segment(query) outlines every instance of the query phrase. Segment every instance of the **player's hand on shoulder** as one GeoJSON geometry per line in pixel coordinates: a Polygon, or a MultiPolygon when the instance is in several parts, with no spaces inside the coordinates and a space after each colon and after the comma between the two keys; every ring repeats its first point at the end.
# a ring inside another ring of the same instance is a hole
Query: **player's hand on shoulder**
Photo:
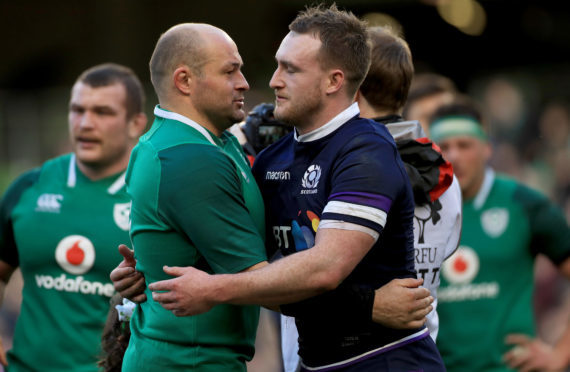
{"type": "Polygon", "coordinates": [[[120,264],[111,272],[110,277],[115,289],[121,296],[134,302],[139,303],[146,301],[146,295],[144,291],[146,287],[145,279],[143,275],[135,269],[136,263],[134,256],[134,252],[125,245],[121,244],[118,249],[123,258],[120,264]]]}
{"type": "Polygon", "coordinates": [[[509,345],[515,346],[503,355],[503,359],[508,366],[521,372],[540,371],[564,371],[568,366],[568,356],[560,350],[557,350],[550,345],[537,338],[532,338],[523,334],[508,334],[505,341],[509,345]]]}
{"type": "Polygon", "coordinates": [[[418,328],[424,325],[426,321],[426,317],[433,308],[431,305],[433,298],[430,294],[429,290],[419,286],[423,283],[423,279],[407,278],[405,279],[395,279],[375,291],[373,310],[373,321],[381,324],[387,327],[398,329],[411,329],[418,328]]]}

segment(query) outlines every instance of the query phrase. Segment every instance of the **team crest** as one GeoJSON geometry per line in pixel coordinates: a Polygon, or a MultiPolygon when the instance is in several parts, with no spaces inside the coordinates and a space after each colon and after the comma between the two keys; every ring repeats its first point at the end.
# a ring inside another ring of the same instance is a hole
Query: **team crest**
{"type": "Polygon", "coordinates": [[[442,273],[445,279],[452,284],[469,284],[475,277],[479,270],[479,259],[476,253],[472,248],[465,246],[459,246],[456,252],[442,264],[442,273]]]}
{"type": "Polygon", "coordinates": [[[302,186],[307,189],[315,189],[317,186],[319,182],[321,174],[321,167],[318,165],[314,164],[310,166],[309,166],[304,175],[302,181],[302,186]]]}
{"type": "Polygon", "coordinates": [[[91,241],[86,237],[78,235],[73,235],[63,238],[58,244],[55,253],[55,257],[57,262],[66,272],[77,275],[83,274],[89,271],[93,266],[95,259],[95,250],[91,241]]]}
{"type": "Polygon", "coordinates": [[[482,213],[481,218],[481,222],[483,229],[489,236],[494,238],[498,237],[503,234],[506,229],[508,225],[509,219],[509,213],[507,209],[503,208],[492,208],[482,213]]]}
{"type": "Polygon", "coordinates": [[[130,229],[130,220],[131,202],[127,203],[118,203],[114,205],[113,216],[115,222],[120,229],[127,231],[130,229]]]}

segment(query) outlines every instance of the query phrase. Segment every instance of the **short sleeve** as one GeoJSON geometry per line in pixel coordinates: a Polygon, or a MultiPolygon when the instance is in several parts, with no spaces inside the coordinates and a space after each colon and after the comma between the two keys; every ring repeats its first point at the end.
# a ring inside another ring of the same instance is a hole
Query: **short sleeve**
{"type": "Polygon", "coordinates": [[[514,195],[515,199],[523,205],[527,213],[529,220],[529,226],[531,230],[531,248],[533,254],[541,253],[547,256],[556,264],[560,263],[570,256],[570,230],[567,222],[560,208],[551,203],[545,196],[523,185],[519,185],[514,195]]]}
{"type": "Polygon", "coordinates": [[[18,203],[22,194],[38,180],[40,173],[40,167],[25,173],[12,183],[3,196],[0,205],[0,260],[5,262],[14,267],[19,267],[18,251],[14,235],[13,229],[12,212],[18,203]]]}
{"type": "Polygon", "coordinates": [[[180,145],[160,152],[161,174],[159,197],[159,213],[174,227],[185,234],[216,273],[233,273],[241,271],[266,259],[263,240],[258,232],[245,204],[241,188],[241,183],[236,167],[231,158],[216,147],[205,145],[180,145]]]}
{"type": "Polygon", "coordinates": [[[408,179],[394,144],[389,142],[377,134],[371,133],[365,135],[355,136],[341,151],[341,156],[336,163],[331,180],[332,188],[328,201],[323,211],[322,220],[334,220],[347,222],[367,227],[379,233],[381,232],[386,223],[387,215],[393,203],[399,196],[407,182],[409,187],[408,179]]]}

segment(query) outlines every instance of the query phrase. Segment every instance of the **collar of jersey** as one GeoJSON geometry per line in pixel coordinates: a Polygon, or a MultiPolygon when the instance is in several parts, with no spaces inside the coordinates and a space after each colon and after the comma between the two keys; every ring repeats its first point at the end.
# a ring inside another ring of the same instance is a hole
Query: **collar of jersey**
{"type": "MultiPolygon", "coordinates": [[[[69,161],[68,171],[67,186],[71,188],[75,188],[77,181],[77,176],[76,157],[73,152],[70,157],[70,163],[69,161]]],[[[116,194],[124,185],[125,187],[125,181],[126,171],[123,171],[107,189],[107,192],[112,195],[116,194]]]]}
{"type": "Polygon", "coordinates": [[[215,146],[218,146],[210,132],[202,126],[197,123],[189,118],[174,112],[168,111],[159,107],[159,105],[156,105],[154,111],[155,116],[161,117],[167,119],[178,121],[187,125],[193,128],[199,132],[211,143],[215,146]]]}
{"type": "Polygon", "coordinates": [[[296,141],[301,142],[308,142],[320,139],[324,137],[333,132],[339,128],[349,120],[360,113],[359,107],[357,103],[355,102],[332,119],[328,122],[322,126],[308,133],[301,135],[297,135],[296,129],[294,132],[294,137],[296,141]]]}
{"type": "Polygon", "coordinates": [[[473,200],[473,206],[476,211],[482,208],[487,199],[495,179],[495,172],[489,166],[485,171],[484,179],[482,183],[481,187],[477,194],[473,200]]]}

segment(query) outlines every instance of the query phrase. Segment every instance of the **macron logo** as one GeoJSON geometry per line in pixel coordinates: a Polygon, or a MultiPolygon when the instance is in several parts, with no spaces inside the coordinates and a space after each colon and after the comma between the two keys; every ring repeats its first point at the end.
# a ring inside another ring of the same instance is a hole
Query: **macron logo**
{"type": "Polygon", "coordinates": [[[268,180],[290,180],[290,172],[288,171],[267,171],[266,174],[265,179],[268,180]]]}
{"type": "Polygon", "coordinates": [[[63,195],[59,194],[50,194],[46,193],[39,196],[37,201],[37,205],[35,210],[39,212],[60,213],[61,203],[63,200],[63,195]]]}

